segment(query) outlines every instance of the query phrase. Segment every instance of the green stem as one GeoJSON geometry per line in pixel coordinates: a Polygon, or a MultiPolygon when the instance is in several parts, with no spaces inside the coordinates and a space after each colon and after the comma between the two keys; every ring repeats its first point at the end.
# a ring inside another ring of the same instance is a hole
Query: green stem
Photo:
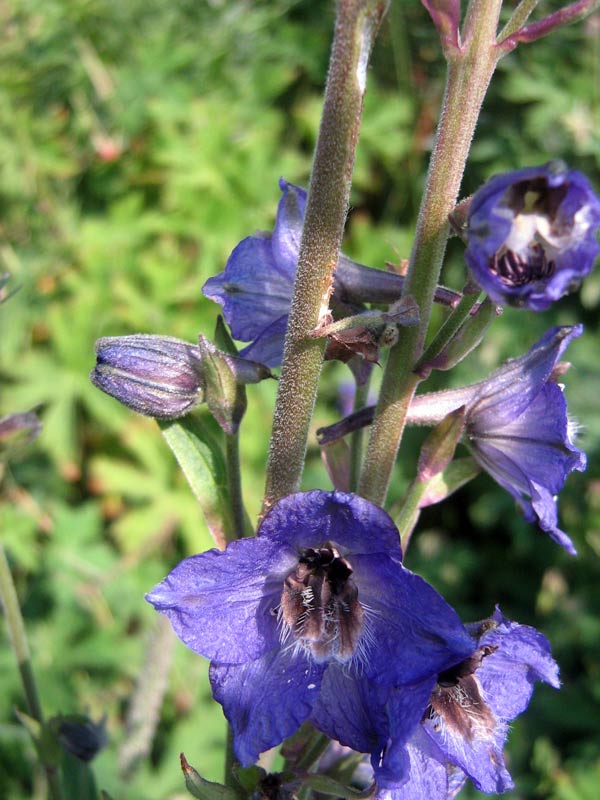
{"type": "MultiPolygon", "coordinates": [[[[355,492],[358,484],[362,462],[362,450],[364,435],[364,429],[358,429],[352,433],[350,443],[350,491],[355,492]]],[[[356,383],[356,388],[353,407],[354,413],[367,405],[371,373],[368,378],[363,384],[356,383]]]]}
{"type": "Polygon", "coordinates": [[[308,337],[327,311],[334,269],[337,263],[348,208],[351,179],[360,124],[368,60],[373,41],[387,4],[381,0],[338,0],[336,22],[322,117],[311,176],[297,271],[274,417],[267,468],[264,508],[298,489],[304,464],[309,428],[315,401],[325,341],[308,337]]]}
{"type": "Polygon", "coordinates": [[[517,7],[516,7],[507,23],[498,36],[498,41],[500,42],[520,29],[527,21],[529,17],[539,3],[539,0],[522,0],[517,7]]]}
{"type": "Polygon", "coordinates": [[[224,784],[227,786],[238,787],[234,777],[233,768],[236,760],[233,748],[233,731],[231,726],[228,722],[227,726],[226,741],[226,747],[224,773],[224,784]]]}
{"type": "MultiPolygon", "coordinates": [[[[16,590],[4,548],[0,542],[0,597],[6,620],[11,644],[17,662],[25,697],[28,714],[42,726],[44,722],[42,709],[32,667],[30,653],[23,620],[16,590]]],[[[63,794],[60,779],[55,766],[51,764],[43,764],[48,782],[49,796],[54,800],[62,800],[63,794]]]]}
{"type": "Polygon", "coordinates": [[[451,313],[440,327],[435,336],[415,365],[415,371],[419,372],[422,366],[436,358],[444,349],[466,321],[470,314],[478,299],[480,292],[477,291],[473,294],[464,294],[459,304],[451,313]]]}
{"type": "Polygon", "coordinates": [[[420,379],[413,371],[422,351],[428,327],[435,288],[438,282],[449,232],[448,216],[455,206],[465,165],[482,103],[500,53],[495,48],[497,22],[502,0],[472,0],[467,11],[462,48],[449,63],[443,107],[418,220],[410,263],[402,295],[412,295],[420,310],[420,322],[418,326],[404,330],[398,344],[391,350],[385,372],[359,485],[359,494],[383,506],[410,403],[420,379]]]}
{"type": "Polygon", "coordinates": [[[249,522],[243,501],[241,479],[241,471],[239,445],[239,436],[237,432],[231,435],[226,435],[226,459],[228,491],[234,526],[228,541],[242,538],[246,535],[251,535],[249,522]]]}
{"type": "Polygon", "coordinates": [[[421,481],[415,480],[409,486],[401,502],[399,509],[395,513],[392,509],[390,513],[399,531],[403,554],[405,554],[412,533],[420,516],[419,504],[427,487],[427,483],[421,481]]]}

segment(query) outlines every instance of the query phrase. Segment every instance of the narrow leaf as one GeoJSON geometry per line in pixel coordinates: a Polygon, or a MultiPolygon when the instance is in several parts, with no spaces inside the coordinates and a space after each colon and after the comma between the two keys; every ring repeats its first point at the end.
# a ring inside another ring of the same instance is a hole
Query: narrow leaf
{"type": "Polygon", "coordinates": [[[199,503],[208,527],[217,546],[223,549],[234,530],[234,523],[228,494],[225,461],[221,445],[210,429],[210,421],[202,411],[179,420],[170,422],[159,422],[164,437],[175,456],[199,503]]]}

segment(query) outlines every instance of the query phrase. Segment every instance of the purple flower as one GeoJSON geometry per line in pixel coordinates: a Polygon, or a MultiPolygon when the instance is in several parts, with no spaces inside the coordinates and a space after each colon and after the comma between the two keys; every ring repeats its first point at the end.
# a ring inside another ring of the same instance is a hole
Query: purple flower
{"type": "MultiPolygon", "coordinates": [[[[273,367],[281,365],[286,330],[292,298],[307,200],[307,192],[281,178],[279,184],[282,193],[272,234],[260,232],[241,241],[230,255],[224,271],[206,281],[202,290],[205,296],[220,304],[234,339],[251,342],[239,355],[273,367]]],[[[390,304],[400,299],[404,278],[396,273],[372,268],[356,263],[340,252],[334,278],[334,290],[331,305],[337,315],[343,317],[364,309],[364,303],[390,304]]],[[[454,307],[460,299],[460,295],[444,287],[436,287],[435,301],[454,307]]]]}
{"type": "Polygon", "coordinates": [[[600,250],[596,235],[600,222],[600,201],[593,191],[586,177],[577,171],[569,170],[560,162],[551,162],[544,166],[528,168],[494,177],[477,192],[471,201],[468,219],[466,261],[476,280],[495,302],[530,308],[537,311],[546,309],[550,304],[578,287],[583,277],[589,273],[600,250]]]}
{"type": "Polygon", "coordinates": [[[290,309],[306,204],[306,191],[281,179],[280,186],[283,195],[279,203],[273,234],[258,233],[241,241],[230,255],[224,271],[206,281],[202,290],[205,296],[222,305],[224,317],[230,327],[233,339],[253,342],[241,351],[241,355],[274,367],[281,363],[285,333],[290,309]]]}
{"type": "Polygon", "coordinates": [[[571,339],[581,335],[583,328],[578,326],[552,328],[522,357],[508,362],[485,381],[470,387],[474,394],[467,404],[465,435],[476,459],[485,470],[518,501],[527,520],[537,524],[572,555],[576,553],[571,539],[557,527],[557,511],[556,496],[563,487],[567,476],[574,470],[583,471],[586,466],[586,455],[573,443],[574,427],[568,417],[566,400],[562,389],[556,382],[558,362],[571,339]]]}
{"type": "MultiPolygon", "coordinates": [[[[468,776],[479,791],[487,793],[501,793],[512,788],[513,784],[504,762],[503,751],[510,721],[523,712],[529,704],[535,681],[542,680],[555,688],[559,688],[558,668],[552,657],[549,644],[545,637],[533,628],[505,619],[498,608],[490,619],[467,626],[473,638],[474,650],[471,655],[451,668],[440,673],[421,722],[408,745],[410,768],[408,780],[401,785],[383,787],[378,800],[449,800],[454,797],[468,776]]],[[[412,691],[412,687],[403,687],[396,691],[390,716],[401,724],[401,712],[406,695],[412,691]]]]}
{"type": "Polygon", "coordinates": [[[314,491],[291,495],[275,505],[263,520],[256,537],[231,542],[225,551],[211,550],[183,561],[146,598],[169,618],[177,635],[188,647],[211,660],[210,677],[213,693],[233,728],[235,753],[244,766],[253,763],[261,752],[280,743],[309,718],[318,729],[359,752],[371,752],[376,772],[386,771],[399,780],[407,760],[393,751],[387,757],[389,726],[385,704],[392,687],[418,682],[427,686],[411,698],[407,712],[395,729],[395,742],[405,743],[423,713],[437,674],[471,654],[473,642],[457,616],[432,587],[402,566],[398,532],[386,512],[355,495],[314,491]]]}

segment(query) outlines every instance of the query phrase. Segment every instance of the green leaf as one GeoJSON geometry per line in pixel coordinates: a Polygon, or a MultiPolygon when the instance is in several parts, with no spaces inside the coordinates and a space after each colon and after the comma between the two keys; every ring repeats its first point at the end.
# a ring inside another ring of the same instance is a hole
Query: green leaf
{"type": "Polygon", "coordinates": [[[235,529],[227,487],[226,466],[222,448],[211,432],[205,415],[201,412],[176,421],[159,423],[164,437],[175,456],[199,503],[208,527],[215,542],[220,547],[224,547],[228,537],[232,537],[235,529]]]}

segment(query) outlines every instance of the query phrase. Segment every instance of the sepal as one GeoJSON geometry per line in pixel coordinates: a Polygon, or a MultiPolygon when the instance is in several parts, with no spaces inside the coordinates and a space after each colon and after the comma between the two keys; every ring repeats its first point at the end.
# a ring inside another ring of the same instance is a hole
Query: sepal
{"type": "Polygon", "coordinates": [[[216,783],[205,780],[189,763],[182,752],[180,758],[181,768],[184,775],[186,788],[192,796],[201,800],[240,800],[241,794],[239,794],[232,788],[216,783]]]}

